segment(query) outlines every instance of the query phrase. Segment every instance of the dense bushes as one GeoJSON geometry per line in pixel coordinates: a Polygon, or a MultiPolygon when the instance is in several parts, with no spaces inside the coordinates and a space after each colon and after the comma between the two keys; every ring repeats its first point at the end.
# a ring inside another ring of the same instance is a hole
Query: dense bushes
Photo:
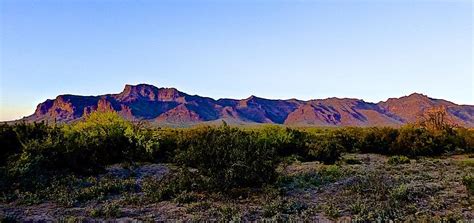
{"type": "Polygon", "coordinates": [[[417,126],[412,125],[408,125],[397,129],[395,128],[383,127],[361,128],[357,130],[358,139],[353,141],[353,147],[345,148],[345,151],[350,152],[375,153],[389,155],[404,155],[409,157],[424,156],[436,156],[448,152],[470,152],[474,151],[474,131],[462,128],[448,128],[437,130],[432,130],[417,126]]]}
{"type": "Polygon", "coordinates": [[[6,163],[9,156],[19,152],[21,145],[19,141],[16,133],[13,128],[6,124],[2,124],[0,127],[0,166],[2,166],[6,163]]]}
{"type": "Polygon", "coordinates": [[[259,136],[259,140],[262,140],[266,145],[275,149],[278,156],[281,157],[292,156],[296,156],[300,158],[307,158],[308,154],[308,148],[306,145],[308,141],[309,136],[307,132],[302,131],[290,128],[285,128],[277,126],[272,125],[268,125],[260,129],[255,129],[259,136]]]}
{"type": "Polygon", "coordinates": [[[5,124],[0,125],[0,187],[10,189],[17,187],[33,189],[47,184],[49,175],[54,175],[72,173],[85,175],[101,171],[106,165],[123,162],[171,162],[181,165],[183,169],[196,168],[199,175],[199,186],[204,190],[227,190],[237,187],[252,187],[270,183],[275,177],[275,168],[282,160],[297,159],[304,161],[321,161],[327,163],[332,163],[339,159],[341,153],[348,152],[376,153],[390,155],[403,155],[409,157],[438,155],[446,153],[474,152],[474,131],[462,128],[448,128],[430,129],[418,126],[406,126],[399,128],[378,127],[366,128],[347,128],[325,129],[320,128],[300,129],[275,126],[267,126],[251,128],[235,128],[224,125],[217,127],[201,127],[182,129],[171,129],[153,128],[124,121],[117,113],[92,113],[83,120],[69,125],[53,126],[42,123],[9,125],[5,124]]]}
{"type": "Polygon", "coordinates": [[[190,167],[197,168],[199,172],[208,178],[206,184],[210,189],[225,190],[238,187],[259,186],[274,179],[277,162],[275,148],[272,147],[263,140],[259,140],[259,136],[254,132],[247,132],[224,124],[218,128],[208,127],[197,128],[186,132],[179,138],[177,157],[176,156],[177,163],[190,167]]]}
{"type": "Polygon", "coordinates": [[[389,154],[393,151],[390,150],[399,135],[399,130],[397,129],[386,127],[378,128],[380,127],[373,127],[365,130],[366,131],[360,135],[364,137],[363,138],[360,148],[360,152],[369,153],[389,154]]]}
{"type": "MultiPolygon", "coordinates": [[[[84,120],[74,124],[61,126],[50,126],[43,123],[28,124],[22,123],[14,125],[4,125],[0,126],[3,159],[6,171],[5,181],[15,182],[16,187],[31,190],[47,186],[51,178],[63,174],[88,174],[100,172],[106,165],[126,161],[142,161],[151,159],[147,151],[144,141],[149,142],[151,137],[142,134],[142,130],[121,118],[115,113],[93,113],[84,120]]],[[[13,186],[7,189],[14,189],[13,186]]]]}
{"type": "Polygon", "coordinates": [[[93,113],[86,117],[84,121],[68,126],[63,127],[65,138],[72,141],[73,146],[72,149],[74,152],[78,151],[86,155],[89,160],[98,165],[106,165],[125,161],[142,160],[146,158],[146,151],[154,148],[151,142],[151,135],[146,135],[146,132],[141,131],[130,123],[121,118],[117,113],[110,112],[108,113],[93,113]]]}
{"type": "Polygon", "coordinates": [[[316,140],[311,140],[311,141],[307,143],[308,151],[307,159],[310,160],[318,160],[322,161],[326,163],[333,163],[339,159],[341,153],[344,149],[344,148],[341,144],[333,142],[331,136],[326,136],[322,137],[320,136],[315,139],[316,140]]]}

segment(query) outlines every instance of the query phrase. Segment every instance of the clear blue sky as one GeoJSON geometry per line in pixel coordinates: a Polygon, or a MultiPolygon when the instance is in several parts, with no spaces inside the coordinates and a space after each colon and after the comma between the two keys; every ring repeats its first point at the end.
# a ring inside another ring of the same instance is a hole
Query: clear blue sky
{"type": "Polygon", "coordinates": [[[64,93],[91,95],[120,92],[125,84],[147,83],[162,87],[175,87],[187,93],[213,97],[245,98],[251,95],[269,98],[292,98],[307,99],[333,97],[350,97],[375,102],[416,92],[465,104],[474,104],[473,75],[473,7],[470,0],[431,1],[427,0],[244,0],[187,1],[183,0],[156,1],[151,0],[1,0],[0,53],[1,94],[0,120],[8,120],[32,114],[38,103],[64,93]]]}

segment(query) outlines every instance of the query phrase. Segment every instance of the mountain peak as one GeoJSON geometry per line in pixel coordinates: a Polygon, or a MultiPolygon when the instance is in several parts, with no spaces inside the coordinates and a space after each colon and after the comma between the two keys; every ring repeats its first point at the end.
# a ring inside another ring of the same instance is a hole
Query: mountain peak
{"type": "Polygon", "coordinates": [[[421,93],[419,93],[415,92],[405,97],[410,98],[425,99],[429,99],[429,97],[428,96],[421,93]]]}
{"type": "Polygon", "coordinates": [[[138,92],[146,90],[151,91],[155,91],[159,89],[155,86],[149,84],[145,84],[143,83],[141,84],[134,85],[126,84],[122,93],[125,93],[138,92]]]}
{"type": "Polygon", "coordinates": [[[117,95],[116,98],[121,101],[133,101],[141,99],[146,99],[151,101],[156,100],[158,93],[158,88],[152,85],[145,84],[131,85],[127,84],[122,92],[117,95]]]}
{"type": "Polygon", "coordinates": [[[386,101],[379,102],[379,104],[389,104],[393,102],[397,103],[404,102],[404,103],[411,102],[415,103],[422,102],[430,103],[433,99],[424,94],[415,92],[398,98],[390,98],[386,101]]]}
{"type": "Polygon", "coordinates": [[[252,95],[245,99],[245,100],[249,101],[250,100],[255,100],[262,99],[254,95],[252,95]]]}

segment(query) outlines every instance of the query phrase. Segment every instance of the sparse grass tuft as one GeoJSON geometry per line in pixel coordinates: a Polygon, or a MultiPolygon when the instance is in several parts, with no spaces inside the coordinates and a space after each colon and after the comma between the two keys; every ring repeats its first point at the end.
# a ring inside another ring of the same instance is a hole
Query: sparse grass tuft
{"type": "Polygon", "coordinates": [[[325,165],[316,171],[312,172],[307,172],[289,176],[285,176],[280,178],[279,183],[283,188],[292,189],[298,188],[300,189],[315,188],[334,182],[338,180],[344,176],[344,172],[341,170],[340,166],[334,165],[325,165]]]}
{"type": "Polygon", "coordinates": [[[393,156],[389,157],[388,162],[387,160],[388,164],[393,165],[406,164],[410,163],[410,159],[408,157],[400,155],[401,156],[393,156]]]}
{"type": "Polygon", "coordinates": [[[113,202],[106,202],[106,203],[100,206],[98,206],[94,208],[89,211],[89,216],[95,218],[106,218],[104,219],[119,218],[121,215],[121,211],[119,205],[113,202]]]}

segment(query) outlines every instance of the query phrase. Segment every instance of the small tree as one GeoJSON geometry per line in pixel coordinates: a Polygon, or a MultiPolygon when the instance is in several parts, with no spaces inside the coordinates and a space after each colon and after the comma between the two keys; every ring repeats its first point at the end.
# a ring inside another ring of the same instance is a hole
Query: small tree
{"type": "Polygon", "coordinates": [[[147,135],[138,135],[138,130],[133,124],[125,120],[115,112],[93,112],[85,117],[85,119],[70,126],[65,126],[64,129],[66,139],[69,144],[65,148],[73,161],[75,157],[83,157],[83,159],[77,159],[78,163],[87,161],[100,166],[126,161],[131,161],[142,158],[145,152],[141,145],[145,143],[147,135]]]}
{"type": "Polygon", "coordinates": [[[446,107],[442,106],[440,107],[435,107],[425,110],[420,116],[418,125],[432,131],[440,131],[450,129],[452,129],[456,125],[448,118],[447,113],[446,107]]]}

